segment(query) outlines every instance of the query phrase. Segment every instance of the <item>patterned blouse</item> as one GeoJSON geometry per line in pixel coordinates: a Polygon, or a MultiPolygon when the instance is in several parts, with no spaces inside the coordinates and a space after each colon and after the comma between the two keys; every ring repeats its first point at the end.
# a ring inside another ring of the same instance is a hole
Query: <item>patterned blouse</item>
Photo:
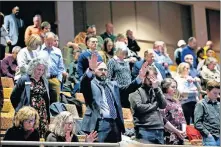
{"type": "MultiPolygon", "coordinates": [[[[170,95],[165,94],[166,102],[167,100],[167,105],[165,109],[161,110],[161,113],[163,117],[167,120],[175,127],[179,130],[182,130],[182,124],[186,124],[186,122],[181,105],[179,102],[169,96],[170,95]]],[[[183,141],[178,138],[177,135],[172,132],[168,131],[170,130],[165,129],[165,133],[164,135],[166,144],[175,144],[173,145],[183,144],[183,141]]]]}
{"type": "Polygon", "coordinates": [[[116,80],[120,87],[126,86],[130,84],[132,79],[130,68],[129,62],[123,61],[118,60],[120,59],[116,59],[116,57],[110,59],[107,65],[108,71],[108,78],[111,80],[116,80]]]}
{"type": "Polygon", "coordinates": [[[44,138],[47,131],[48,125],[49,125],[48,118],[46,102],[47,101],[43,98],[47,97],[47,92],[44,83],[42,79],[37,82],[32,78],[30,78],[31,82],[31,106],[36,109],[39,115],[39,131],[40,137],[42,137],[44,138]]]}

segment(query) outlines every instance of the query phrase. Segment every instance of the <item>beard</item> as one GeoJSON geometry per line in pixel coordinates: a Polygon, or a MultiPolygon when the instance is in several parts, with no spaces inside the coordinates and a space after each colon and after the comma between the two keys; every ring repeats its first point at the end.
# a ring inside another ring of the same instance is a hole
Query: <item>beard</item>
{"type": "Polygon", "coordinates": [[[105,75],[97,76],[96,74],[96,79],[100,81],[105,81],[107,78],[105,75]]]}

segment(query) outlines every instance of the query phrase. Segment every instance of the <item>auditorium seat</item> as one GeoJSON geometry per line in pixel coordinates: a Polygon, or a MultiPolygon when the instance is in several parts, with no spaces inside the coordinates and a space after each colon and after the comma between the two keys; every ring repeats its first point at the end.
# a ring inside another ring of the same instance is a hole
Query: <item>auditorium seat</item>
{"type": "Polygon", "coordinates": [[[76,99],[80,101],[81,102],[85,103],[85,101],[84,97],[82,93],[76,93],[75,95],[76,99]]]}

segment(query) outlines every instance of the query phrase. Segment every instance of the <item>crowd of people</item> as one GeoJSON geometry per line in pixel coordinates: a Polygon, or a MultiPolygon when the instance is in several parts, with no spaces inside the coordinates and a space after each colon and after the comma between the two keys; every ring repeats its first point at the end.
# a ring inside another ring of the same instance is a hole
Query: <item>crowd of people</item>
{"type": "MultiPolygon", "coordinates": [[[[142,49],[145,50],[143,58],[138,56],[138,53],[141,49],[135,38],[132,30],[128,29],[124,34],[113,35],[114,27],[112,23],[105,24],[106,30],[101,36],[96,33],[96,25],[87,25],[86,32],[81,32],[71,41],[67,42],[67,46],[72,49],[73,60],[69,65],[65,66],[61,49],[59,46],[59,36],[50,31],[50,24],[46,21],[42,22],[41,16],[37,14],[33,18],[33,25],[26,28],[24,39],[26,47],[20,47],[17,43],[18,37],[24,37],[18,34],[19,28],[23,27],[23,20],[19,18],[19,7],[17,6],[12,9],[12,14],[5,16],[0,12],[1,41],[0,46],[1,58],[0,64],[1,68],[0,75],[14,79],[15,84],[10,99],[15,111],[13,127],[8,129],[3,140],[32,141],[39,141],[40,138],[45,138],[46,141],[59,142],[78,142],[75,120],[71,113],[66,111],[60,112],[51,123],[50,105],[56,102],[61,102],[60,91],[69,91],[74,98],[76,93],[83,93],[86,106],[87,107],[80,128],[86,135],[86,142],[120,142],[125,131],[122,108],[130,108],[133,116],[134,128],[134,134],[138,142],[149,144],[164,144],[183,145],[187,134],[186,129],[190,124],[194,124],[195,129],[199,131],[203,139],[203,145],[208,146],[220,146],[220,141],[219,137],[220,131],[220,69],[213,46],[213,41],[208,41],[204,47],[198,47],[196,37],[190,37],[187,41],[179,40],[174,55],[174,63],[167,51],[166,43],[162,41],[155,41],[152,49],[142,49]],[[171,71],[169,66],[177,64],[177,72],[171,71]],[[5,56],[5,46],[9,47],[9,55],[5,56]]],[[[3,105],[3,99],[1,100],[1,109],[3,105]]],[[[1,85],[1,97],[3,97],[1,85]]]]}

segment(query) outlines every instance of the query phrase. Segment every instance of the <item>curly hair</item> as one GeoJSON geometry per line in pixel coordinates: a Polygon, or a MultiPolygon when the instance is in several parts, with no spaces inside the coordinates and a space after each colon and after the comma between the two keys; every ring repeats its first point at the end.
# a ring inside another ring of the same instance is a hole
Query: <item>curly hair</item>
{"type": "Polygon", "coordinates": [[[36,130],[39,126],[39,115],[37,111],[32,107],[28,106],[25,106],[21,108],[16,114],[14,118],[14,124],[16,127],[20,127],[18,126],[23,125],[24,120],[26,120],[30,118],[31,117],[35,117],[35,122],[34,127],[36,130]]]}
{"type": "Polygon", "coordinates": [[[65,133],[64,126],[67,120],[69,119],[73,120],[73,127],[72,134],[75,134],[75,124],[74,117],[71,113],[67,111],[62,111],[64,112],[60,112],[57,116],[56,115],[53,121],[49,126],[49,130],[59,136],[65,136],[65,133]]]}
{"type": "Polygon", "coordinates": [[[42,77],[45,78],[47,77],[48,71],[48,62],[43,59],[44,58],[37,57],[35,58],[29,62],[27,70],[27,74],[33,76],[34,75],[34,71],[37,66],[40,65],[40,64],[45,66],[45,71],[42,77]]]}

